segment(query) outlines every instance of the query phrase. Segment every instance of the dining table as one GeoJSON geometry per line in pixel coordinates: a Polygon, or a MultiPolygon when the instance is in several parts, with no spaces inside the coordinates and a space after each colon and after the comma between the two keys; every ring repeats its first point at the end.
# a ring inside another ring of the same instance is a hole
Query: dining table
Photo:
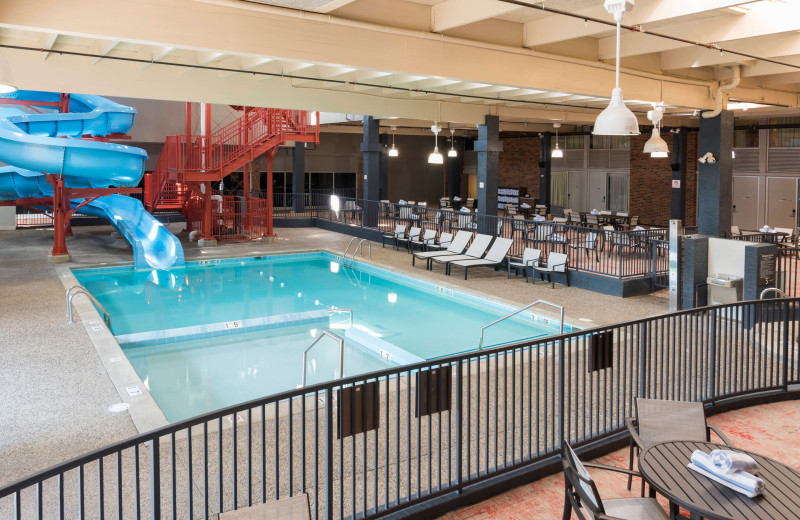
{"type": "Polygon", "coordinates": [[[651,495],[656,492],[662,495],[669,501],[671,518],[678,518],[679,507],[688,511],[691,519],[730,520],[800,520],[800,471],[773,459],[748,451],[729,446],[708,442],[686,441],[670,441],[652,445],[640,454],[638,463],[640,474],[650,486],[651,495]],[[697,449],[709,454],[714,449],[726,449],[750,455],[758,464],[757,476],[765,482],[763,493],[751,499],[689,468],[692,453],[697,449]]]}

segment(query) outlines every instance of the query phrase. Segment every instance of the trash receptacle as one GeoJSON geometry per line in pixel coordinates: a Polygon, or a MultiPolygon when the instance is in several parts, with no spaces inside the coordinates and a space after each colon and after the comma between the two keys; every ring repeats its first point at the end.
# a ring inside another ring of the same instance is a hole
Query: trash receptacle
{"type": "Polygon", "coordinates": [[[709,289],[709,305],[733,303],[742,300],[743,288],[743,278],[739,276],[724,274],[714,274],[707,277],[707,281],[709,289]]]}

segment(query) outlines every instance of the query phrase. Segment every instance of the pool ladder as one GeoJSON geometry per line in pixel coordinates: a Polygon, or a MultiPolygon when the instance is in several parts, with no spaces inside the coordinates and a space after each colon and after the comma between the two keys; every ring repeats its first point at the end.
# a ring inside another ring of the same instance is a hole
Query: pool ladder
{"type": "Polygon", "coordinates": [[[771,292],[775,292],[778,293],[779,297],[784,298],[788,298],[789,296],[783,291],[779,289],[775,288],[765,288],[761,293],[759,297],[760,301],[761,300],[765,299],[765,295],[771,292]]]}
{"type": "Polygon", "coordinates": [[[342,264],[344,267],[348,267],[347,260],[347,255],[350,248],[354,241],[359,240],[359,241],[353,251],[353,253],[349,267],[354,267],[355,259],[356,255],[359,254],[363,257],[363,244],[366,242],[368,246],[368,256],[371,260],[371,242],[367,239],[358,239],[358,237],[353,237],[346,248],[343,255],[343,260],[342,264]]]}
{"type": "Polygon", "coordinates": [[[479,350],[483,348],[484,334],[486,329],[516,315],[517,314],[538,304],[547,305],[559,309],[560,313],[559,323],[560,325],[560,334],[563,334],[564,326],[564,310],[563,306],[555,304],[542,300],[537,300],[512,312],[486,325],[481,328],[480,340],[478,348],[479,350]]]}
{"type": "Polygon", "coordinates": [[[111,326],[110,315],[106,310],[88,291],[83,285],[76,285],[67,289],[65,296],[67,311],[67,315],[69,319],[69,324],[73,324],[73,312],[72,301],[74,297],[80,294],[86,295],[90,300],[103,314],[105,324],[110,330],[111,326]]]}

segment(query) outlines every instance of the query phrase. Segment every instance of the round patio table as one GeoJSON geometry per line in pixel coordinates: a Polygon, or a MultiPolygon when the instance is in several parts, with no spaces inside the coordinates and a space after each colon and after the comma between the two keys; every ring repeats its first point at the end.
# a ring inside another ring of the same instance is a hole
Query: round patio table
{"type": "Polygon", "coordinates": [[[781,463],[748,451],[712,443],[688,441],[674,441],[656,444],[643,451],[639,458],[639,469],[644,479],[657,491],[668,499],[675,513],[677,505],[689,511],[691,520],[702,518],[720,520],[737,519],[755,520],[800,519],[800,472],[781,463]],[[754,498],[749,498],[688,468],[692,452],[697,449],[708,453],[715,449],[729,449],[750,455],[757,461],[759,468],[757,474],[765,483],[764,493],[754,498]]]}

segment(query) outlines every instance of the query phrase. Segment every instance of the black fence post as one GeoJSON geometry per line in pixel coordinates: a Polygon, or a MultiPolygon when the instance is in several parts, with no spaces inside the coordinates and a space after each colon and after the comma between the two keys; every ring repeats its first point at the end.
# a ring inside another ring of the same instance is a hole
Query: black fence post
{"type": "Polygon", "coordinates": [[[156,520],[161,520],[160,473],[160,448],[159,439],[155,438],[150,443],[150,491],[151,513],[151,519],[156,520]]]}

